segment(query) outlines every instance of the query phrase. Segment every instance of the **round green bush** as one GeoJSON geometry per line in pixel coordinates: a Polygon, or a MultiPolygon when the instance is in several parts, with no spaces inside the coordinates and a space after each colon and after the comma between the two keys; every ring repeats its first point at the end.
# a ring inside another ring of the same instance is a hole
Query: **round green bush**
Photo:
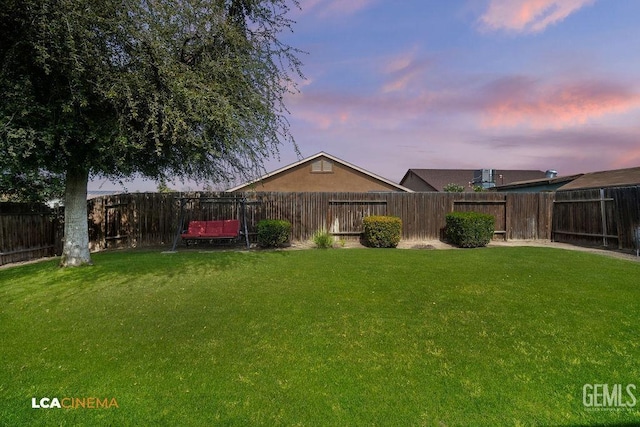
{"type": "Polygon", "coordinates": [[[363,219],[363,241],[366,246],[378,248],[395,248],[398,244],[401,238],[402,226],[402,222],[399,217],[389,216],[370,216],[363,219]]]}
{"type": "Polygon", "coordinates": [[[454,212],[446,215],[446,234],[448,239],[457,246],[467,248],[482,247],[487,245],[492,239],[495,229],[495,218],[491,215],[474,212],[454,212]]]}
{"type": "Polygon", "coordinates": [[[289,237],[291,232],[291,222],[284,220],[276,220],[266,219],[258,222],[257,226],[258,234],[258,244],[264,248],[271,248],[280,247],[289,241],[289,237]]]}

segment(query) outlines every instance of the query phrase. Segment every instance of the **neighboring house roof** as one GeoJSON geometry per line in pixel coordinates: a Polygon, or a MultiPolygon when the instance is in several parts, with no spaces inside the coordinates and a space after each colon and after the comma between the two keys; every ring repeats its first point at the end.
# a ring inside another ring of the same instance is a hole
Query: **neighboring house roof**
{"type": "Polygon", "coordinates": [[[298,161],[266,174],[256,179],[226,190],[228,192],[236,192],[257,184],[270,178],[274,178],[278,175],[283,174],[293,169],[306,163],[310,163],[315,160],[321,158],[325,158],[330,160],[333,162],[364,175],[370,179],[384,184],[393,188],[398,191],[407,192],[413,192],[412,190],[357,166],[325,152],[320,152],[316,154],[298,161]]]}
{"type": "Polygon", "coordinates": [[[557,186],[559,187],[576,179],[584,175],[582,174],[576,174],[574,175],[564,176],[560,176],[552,178],[546,178],[529,180],[512,182],[508,184],[500,185],[496,185],[495,190],[500,191],[530,188],[548,186],[557,186]]]}
{"type": "Polygon", "coordinates": [[[640,167],[630,168],[613,170],[587,173],[567,184],[559,188],[559,191],[582,189],[587,189],[608,187],[640,185],[640,167]]]}
{"type": "MultiPolygon", "coordinates": [[[[435,191],[442,192],[447,184],[453,183],[461,185],[468,191],[472,191],[468,184],[473,181],[475,173],[480,169],[409,169],[399,184],[404,185],[407,181],[419,179],[426,188],[420,189],[410,186],[413,190],[422,191],[435,191]]],[[[535,179],[541,179],[545,177],[545,172],[538,170],[496,170],[496,185],[500,185],[519,181],[535,179]]]]}

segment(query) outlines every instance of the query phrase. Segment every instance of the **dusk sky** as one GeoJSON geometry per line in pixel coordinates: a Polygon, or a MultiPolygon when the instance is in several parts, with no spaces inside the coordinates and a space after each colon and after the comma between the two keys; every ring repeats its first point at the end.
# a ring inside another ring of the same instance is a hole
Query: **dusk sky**
{"type": "MultiPolygon", "coordinates": [[[[408,168],[436,168],[557,169],[559,175],[640,166],[640,0],[301,0],[302,10],[293,12],[294,32],[283,37],[290,44],[309,53],[301,55],[306,80],[300,82],[300,92],[287,98],[292,131],[303,157],[324,151],[398,183],[408,168]]],[[[299,160],[292,146],[283,145],[279,160],[265,163],[268,172],[299,160]]],[[[130,186],[128,191],[156,189],[152,186],[130,186]]],[[[101,182],[89,184],[95,190],[101,182]]]]}

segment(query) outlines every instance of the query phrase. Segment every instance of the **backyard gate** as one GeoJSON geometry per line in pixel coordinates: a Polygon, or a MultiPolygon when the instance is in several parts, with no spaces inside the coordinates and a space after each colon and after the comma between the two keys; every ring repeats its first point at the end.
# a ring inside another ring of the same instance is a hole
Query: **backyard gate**
{"type": "Polygon", "coordinates": [[[126,241],[129,237],[130,231],[129,220],[128,203],[113,203],[104,205],[104,240],[105,238],[104,246],[105,248],[122,246],[127,243],[126,241]]]}

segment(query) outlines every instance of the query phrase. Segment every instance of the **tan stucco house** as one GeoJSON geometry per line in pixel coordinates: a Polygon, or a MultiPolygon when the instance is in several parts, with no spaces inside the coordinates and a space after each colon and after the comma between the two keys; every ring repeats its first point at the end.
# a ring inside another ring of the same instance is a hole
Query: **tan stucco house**
{"type": "Polygon", "coordinates": [[[226,192],[266,191],[281,192],[411,192],[413,191],[393,182],[324,152],[320,152],[314,155],[264,175],[257,179],[229,189],[226,192]]]}

